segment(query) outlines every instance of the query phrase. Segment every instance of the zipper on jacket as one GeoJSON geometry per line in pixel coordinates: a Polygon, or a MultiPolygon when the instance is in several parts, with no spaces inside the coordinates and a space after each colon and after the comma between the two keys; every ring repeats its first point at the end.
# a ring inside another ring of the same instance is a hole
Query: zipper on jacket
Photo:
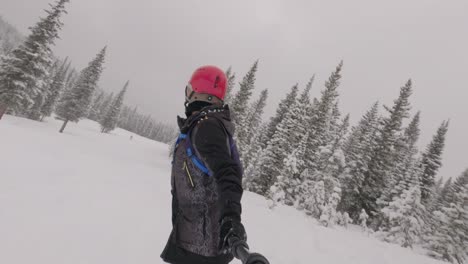
{"type": "Polygon", "coordinates": [[[195,187],[193,181],[191,174],[188,168],[186,160],[184,160],[183,169],[185,169],[187,175],[189,180],[192,187],[193,188],[195,187]]]}

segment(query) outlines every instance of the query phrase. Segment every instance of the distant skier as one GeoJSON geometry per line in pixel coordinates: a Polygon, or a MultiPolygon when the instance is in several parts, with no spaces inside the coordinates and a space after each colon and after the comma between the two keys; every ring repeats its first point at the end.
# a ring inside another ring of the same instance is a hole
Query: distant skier
{"type": "Polygon", "coordinates": [[[178,123],[181,133],[177,141],[173,157],[171,181],[172,191],[172,222],[173,228],[166,246],[161,256],[165,262],[175,264],[227,264],[234,258],[228,249],[228,239],[234,237],[246,242],[246,232],[241,222],[242,168],[239,158],[236,145],[233,140],[233,126],[231,122],[229,108],[223,101],[227,86],[226,76],[222,70],[213,66],[204,66],[194,72],[185,90],[185,109],[187,120],[178,116],[178,123]]]}

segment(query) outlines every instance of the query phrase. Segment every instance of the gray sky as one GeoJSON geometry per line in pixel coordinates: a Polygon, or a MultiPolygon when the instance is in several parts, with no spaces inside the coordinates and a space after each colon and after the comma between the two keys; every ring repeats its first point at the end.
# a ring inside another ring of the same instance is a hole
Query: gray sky
{"type": "MultiPolygon", "coordinates": [[[[106,44],[109,50],[106,66],[100,85],[107,90],[119,90],[129,78],[131,82],[127,103],[140,106],[141,111],[153,114],[158,119],[175,123],[175,115],[183,113],[183,90],[193,70],[200,65],[213,64],[225,68],[231,65],[240,79],[256,59],[260,60],[256,92],[268,87],[271,92],[266,115],[271,115],[280,99],[294,83],[299,82],[303,87],[312,74],[318,74],[312,96],[318,96],[325,80],[340,60],[344,59],[344,65],[340,104],[343,112],[350,113],[354,124],[376,99],[389,106],[398,95],[399,89],[409,77],[414,80],[413,111],[422,110],[422,133],[420,145],[425,147],[442,120],[450,118],[451,122],[441,175],[445,177],[458,176],[468,165],[467,155],[468,145],[467,99],[468,55],[468,0],[396,0],[390,1],[368,0],[341,1],[321,0],[308,1],[296,0],[239,0],[235,1],[213,0],[185,0],[171,1],[149,0],[72,0],[67,7],[69,14],[64,17],[65,27],[54,51],[60,56],[70,56],[77,68],[83,67],[106,44]]],[[[23,32],[27,33],[27,27],[35,23],[50,0],[0,0],[0,15],[23,32]]]]}

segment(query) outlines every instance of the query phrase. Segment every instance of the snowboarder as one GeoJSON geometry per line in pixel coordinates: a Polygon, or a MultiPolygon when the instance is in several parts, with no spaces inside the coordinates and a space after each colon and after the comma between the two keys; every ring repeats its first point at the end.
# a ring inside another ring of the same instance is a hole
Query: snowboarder
{"type": "Polygon", "coordinates": [[[223,70],[213,66],[204,66],[194,72],[185,90],[185,110],[187,118],[178,117],[180,132],[173,155],[171,182],[172,204],[172,224],[173,228],[166,246],[161,256],[165,262],[175,264],[227,264],[234,258],[229,249],[229,242],[234,238],[243,241],[247,239],[244,227],[241,222],[242,170],[236,145],[233,139],[234,128],[231,122],[229,108],[223,101],[227,86],[227,80],[223,70]]]}

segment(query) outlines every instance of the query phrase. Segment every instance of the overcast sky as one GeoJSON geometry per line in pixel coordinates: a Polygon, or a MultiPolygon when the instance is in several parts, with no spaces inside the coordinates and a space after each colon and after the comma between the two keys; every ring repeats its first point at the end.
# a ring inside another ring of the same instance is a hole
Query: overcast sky
{"type": "MultiPolygon", "coordinates": [[[[327,0],[302,1],[296,0],[238,0],[234,1],[214,0],[169,1],[151,0],[71,0],[67,7],[68,13],[63,20],[65,25],[54,51],[61,57],[69,56],[77,68],[84,67],[104,45],[108,45],[106,68],[100,83],[104,89],[115,91],[121,88],[128,78],[131,82],[127,103],[140,106],[141,111],[153,114],[155,118],[175,124],[175,115],[183,113],[183,90],[192,72],[198,65],[213,64],[225,69],[231,65],[240,80],[256,58],[260,60],[257,78],[257,93],[266,87],[271,91],[266,115],[270,116],[279,101],[294,83],[298,82],[302,88],[313,73],[318,74],[312,96],[318,96],[325,80],[341,59],[344,64],[340,103],[343,113],[350,113],[354,124],[375,100],[388,105],[398,96],[400,87],[410,78],[414,80],[413,113],[421,109],[422,119],[420,146],[425,146],[443,120],[450,118],[451,122],[441,175],[445,177],[458,176],[468,165],[468,104],[468,84],[468,0],[396,0],[390,1],[368,0],[339,1],[327,0]]],[[[36,21],[51,0],[0,0],[0,15],[24,33],[36,21]]]]}

